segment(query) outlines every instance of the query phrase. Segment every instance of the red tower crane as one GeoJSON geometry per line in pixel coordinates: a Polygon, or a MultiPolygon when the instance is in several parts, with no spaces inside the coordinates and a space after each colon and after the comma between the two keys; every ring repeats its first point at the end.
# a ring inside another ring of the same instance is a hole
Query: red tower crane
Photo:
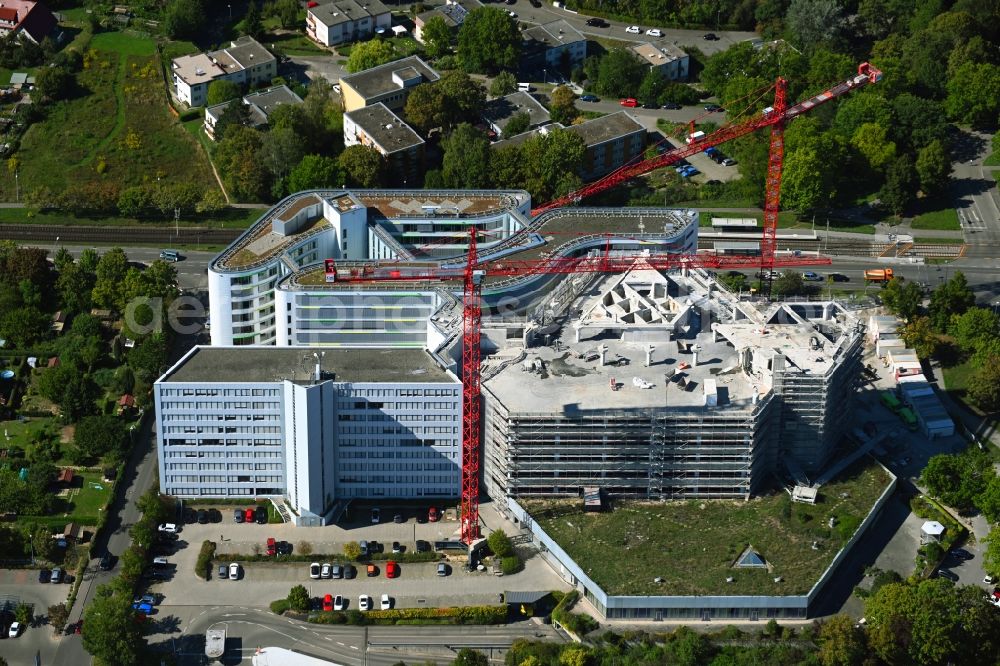
{"type": "Polygon", "coordinates": [[[463,396],[461,518],[461,538],[467,545],[480,537],[479,510],[481,367],[481,296],[483,282],[489,277],[506,277],[542,274],[613,273],[628,271],[640,261],[644,267],[663,270],[681,267],[744,268],[815,265],[825,261],[817,257],[775,257],[775,243],[783,154],[783,128],[788,121],[833,98],[880,80],[881,72],[865,62],[859,66],[857,75],[789,108],[785,102],[786,81],[780,78],[776,81],[774,106],[740,124],[722,128],[702,138],[689,138],[686,145],[653,158],[623,167],[604,178],[533,210],[534,215],[576,202],[654,169],[669,165],[683,158],[764,127],[771,127],[761,256],[663,254],[639,257],[612,254],[609,242],[601,254],[572,257],[551,256],[540,259],[479,259],[475,228],[470,229],[470,240],[465,267],[442,267],[400,264],[383,268],[368,266],[357,268],[337,267],[332,259],[326,262],[327,282],[425,281],[437,283],[461,283],[463,292],[463,333],[462,366],[463,396]]]}

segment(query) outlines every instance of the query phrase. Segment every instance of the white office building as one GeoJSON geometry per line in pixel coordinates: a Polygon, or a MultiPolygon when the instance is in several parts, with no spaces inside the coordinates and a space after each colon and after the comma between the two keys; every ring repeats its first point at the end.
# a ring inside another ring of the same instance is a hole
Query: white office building
{"type": "Polygon", "coordinates": [[[270,498],[285,505],[294,524],[309,526],[326,524],[339,501],[357,498],[438,498],[458,496],[461,471],[461,382],[438,357],[422,349],[344,349],[321,351],[283,347],[194,347],[154,384],[159,472],[162,493],[183,498],[270,498]]]}

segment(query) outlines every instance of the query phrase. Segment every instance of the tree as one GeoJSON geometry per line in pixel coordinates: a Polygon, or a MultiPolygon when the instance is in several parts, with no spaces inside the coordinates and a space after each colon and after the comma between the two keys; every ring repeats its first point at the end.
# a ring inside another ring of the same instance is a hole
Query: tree
{"type": "Polygon", "coordinates": [[[524,160],[523,169],[525,186],[534,198],[545,201],[560,194],[572,191],[581,183],[576,173],[583,163],[585,147],[580,136],[565,130],[556,129],[550,132],[529,137],[522,145],[520,153],[524,160]]]}
{"type": "Polygon", "coordinates": [[[166,7],[163,16],[163,28],[168,37],[172,39],[190,39],[196,37],[206,22],[205,12],[202,0],[172,0],[166,7]]]}
{"type": "Polygon", "coordinates": [[[961,271],[957,271],[950,279],[938,287],[932,292],[928,309],[932,322],[937,330],[944,332],[949,328],[953,315],[960,315],[975,304],[975,295],[969,287],[964,275],[961,271]]]}
{"type": "Polygon", "coordinates": [[[244,201],[256,201],[264,198],[270,187],[270,175],[265,166],[257,157],[262,144],[262,134],[254,129],[242,126],[229,126],[216,149],[215,156],[216,164],[220,171],[229,192],[244,201]]]}
{"type": "Polygon", "coordinates": [[[446,187],[457,189],[483,189],[489,187],[491,177],[489,165],[490,152],[489,141],[481,132],[470,125],[463,123],[456,128],[442,143],[444,150],[442,174],[446,187]]]}
{"type": "Polygon", "coordinates": [[[1000,317],[990,309],[979,307],[971,307],[962,314],[953,316],[948,330],[961,348],[968,353],[973,353],[986,343],[1000,335],[1000,317]]]}
{"type": "Polygon", "coordinates": [[[490,73],[500,70],[516,70],[522,40],[517,25],[505,11],[495,7],[484,6],[475,8],[468,13],[459,31],[457,54],[467,72],[490,73]]]}
{"type": "Polygon", "coordinates": [[[1000,411],[1000,357],[993,357],[992,362],[984,365],[977,370],[970,378],[967,385],[967,394],[970,400],[978,407],[984,411],[989,413],[1000,411]]]}
{"type": "Polygon", "coordinates": [[[206,106],[212,106],[236,99],[241,97],[242,89],[236,82],[224,79],[218,79],[211,82],[208,87],[206,101],[206,106]]]}
{"type": "Polygon", "coordinates": [[[261,18],[261,13],[256,0],[250,0],[248,4],[247,11],[242,23],[242,28],[243,34],[247,35],[257,40],[263,32],[263,26],[261,18]]]}
{"type": "Polygon", "coordinates": [[[505,557],[513,554],[514,550],[513,545],[508,535],[501,529],[492,531],[487,540],[488,545],[493,554],[499,557],[505,557]]]}
{"type": "Polygon", "coordinates": [[[968,62],[959,67],[948,80],[945,107],[950,117],[957,121],[983,127],[994,126],[998,123],[1000,111],[1000,68],[991,63],[974,63],[968,62]]]}
{"type": "MultiPolygon", "coordinates": [[[[632,96],[635,92],[644,76],[645,68],[632,51],[622,48],[613,48],[605,55],[596,61],[596,72],[591,65],[593,73],[588,72],[588,76],[593,82],[593,89],[600,94],[619,97],[632,96]]],[[[595,62],[588,58],[585,64],[585,70],[588,63],[595,62]]]]}
{"type": "Polygon", "coordinates": [[[152,334],[139,341],[129,352],[127,358],[128,365],[132,368],[137,380],[146,385],[151,385],[160,375],[166,364],[168,350],[165,336],[162,332],[152,334]]]}
{"type": "Polygon", "coordinates": [[[98,306],[108,308],[115,308],[120,306],[118,299],[119,287],[124,280],[128,269],[128,258],[123,249],[116,246],[100,257],[95,270],[95,282],[92,294],[92,299],[98,306]]]}
{"type": "Polygon", "coordinates": [[[986,547],[984,552],[983,561],[983,567],[985,571],[995,577],[1000,577],[1000,526],[993,526],[985,540],[986,547]]]}
{"type": "Polygon", "coordinates": [[[28,348],[48,335],[50,327],[50,318],[35,307],[21,307],[6,312],[0,315],[0,337],[7,340],[8,345],[23,349],[28,348]]]}
{"type": "Polygon", "coordinates": [[[502,97],[517,91],[517,79],[513,73],[508,71],[502,71],[493,79],[490,85],[489,92],[490,96],[495,97],[502,97]]]}
{"type": "Polygon", "coordinates": [[[69,615],[69,611],[64,603],[58,603],[48,607],[48,619],[50,624],[57,633],[62,633],[68,620],[69,615]]]}
{"type": "Polygon", "coordinates": [[[445,21],[443,17],[439,15],[435,15],[426,22],[421,31],[422,36],[427,54],[430,58],[437,58],[445,55],[450,52],[452,40],[452,31],[445,21]]]}
{"type": "Polygon", "coordinates": [[[82,631],[83,645],[87,652],[99,658],[103,663],[115,666],[127,666],[140,662],[139,654],[144,642],[140,626],[135,620],[135,613],[132,609],[130,595],[123,593],[114,593],[108,585],[102,585],[98,589],[93,600],[86,607],[83,615],[84,623],[82,631]]]}
{"type": "Polygon", "coordinates": [[[929,317],[922,316],[916,318],[904,325],[900,331],[902,337],[907,346],[915,350],[919,358],[929,359],[936,355],[940,344],[939,334],[935,330],[929,317]]]}
{"type": "Polygon", "coordinates": [[[520,112],[513,115],[504,127],[502,135],[505,138],[516,136],[528,130],[531,124],[530,115],[526,112],[520,112]]]}
{"type": "Polygon", "coordinates": [[[375,149],[367,146],[356,145],[345,148],[338,159],[338,165],[344,172],[350,184],[362,187],[372,188],[381,186],[384,181],[386,173],[386,163],[384,157],[375,149]]]}
{"type": "Polygon", "coordinates": [[[885,182],[880,191],[879,196],[883,204],[894,214],[901,215],[914,199],[917,182],[917,176],[913,161],[908,155],[903,155],[890,164],[886,174],[885,182]]]}
{"type": "Polygon", "coordinates": [[[57,100],[65,99],[73,95],[75,84],[75,77],[67,68],[58,66],[52,66],[39,69],[36,75],[35,89],[41,99],[57,100]]]}
{"type": "Polygon", "coordinates": [[[299,164],[305,154],[306,146],[304,138],[291,128],[284,127],[282,128],[272,129],[263,136],[259,153],[260,158],[276,180],[283,180],[292,169],[299,164]]]}
{"type": "Polygon", "coordinates": [[[846,615],[838,614],[824,622],[820,630],[820,648],[819,655],[823,666],[851,666],[862,663],[867,654],[864,633],[856,627],[853,619],[846,615]]]}
{"type": "Polygon", "coordinates": [[[344,544],[343,549],[344,555],[351,560],[356,560],[362,555],[360,544],[356,541],[351,541],[344,544]]]}
{"type": "Polygon", "coordinates": [[[793,35],[797,38],[795,42],[797,46],[808,52],[825,43],[832,42],[838,35],[843,25],[844,18],[841,5],[833,0],[792,0],[787,11],[786,22],[793,35]]]}
{"type": "Polygon", "coordinates": [[[442,126],[447,130],[456,127],[462,122],[474,123],[480,119],[486,99],[486,88],[477,81],[472,80],[467,73],[455,69],[444,74],[439,81],[432,84],[441,95],[441,102],[444,106],[442,126]]]}
{"type": "Polygon", "coordinates": [[[265,5],[265,11],[269,17],[277,18],[282,28],[290,28],[295,26],[301,22],[300,13],[300,4],[295,0],[275,0],[265,5]]]}
{"type": "Polygon", "coordinates": [[[890,311],[905,321],[911,321],[917,314],[923,299],[923,289],[916,283],[895,276],[885,287],[882,291],[881,296],[883,302],[890,311]]]}
{"type": "Polygon", "coordinates": [[[473,649],[467,648],[462,648],[458,653],[452,662],[452,666],[489,666],[489,661],[485,654],[473,649]]]}
{"type": "MultiPolygon", "coordinates": [[[[249,124],[250,106],[245,104],[239,99],[234,99],[227,106],[220,115],[214,129],[214,135],[216,143],[219,144],[228,137],[231,129],[235,127],[243,127],[249,124]]],[[[283,108],[279,105],[278,109],[283,108]]]]}
{"type": "Polygon", "coordinates": [[[300,612],[305,612],[309,610],[310,600],[308,593],[305,587],[301,584],[292,587],[287,598],[290,608],[300,612]]]}
{"type": "Polygon", "coordinates": [[[367,41],[359,42],[352,47],[346,66],[348,72],[360,72],[394,60],[396,56],[392,43],[376,39],[367,41]]]}
{"type": "Polygon", "coordinates": [[[873,169],[881,170],[896,159],[896,144],[888,139],[888,130],[886,126],[875,123],[863,123],[854,133],[851,139],[851,143],[865,158],[873,169]]]}
{"type": "Polygon", "coordinates": [[[994,475],[986,484],[983,490],[975,499],[975,505],[982,513],[987,520],[992,524],[1000,523],[1000,476],[994,475]]]}
{"type": "Polygon", "coordinates": [[[781,296],[794,295],[803,293],[805,286],[802,274],[796,271],[789,271],[785,270],[773,283],[773,289],[775,294],[781,296]]]}
{"type": "Polygon", "coordinates": [[[330,157],[317,155],[305,155],[288,176],[287,186],[288,192],[296,192],[314,189],[333,187],[343,184],[343,174],[339,168],[336,160],[330,157]]]}
{"type": "Polygon", "coordinates": [[[916,163],[916,168],[921,190],[929,196],[938,195],[946,191],[950,181],[951,161],[942,141],[935,139],[919,151],[916,163]]]}
{"type": "Polygon", "coordinates": [[[74,444],[83,454],[92,459],[97,459],[109,453],[119,459],[124,456],[128,445],[128,434],[123,421],[114,416],[108,415],[84,417],[77,425],[74,436],[74,444]]]}
{"type": "Polygon", "coordinates": [[[578,111],[575,105],[575,95],[569,86],[560,85],[551,92],[550,99],[550,107],[551,117],[553,121],[568,125],[572,124],[578,115],[578,111]]]}
{"type": "Polygon", "coordinates": [[[524,178],[524,164],[520,148],[516,146],[508,146],[503,148],[491,149],[490,162],[493,186],[497,188],[518,188],[523,186],[524,178]]]}
{"type": "Polygon", "coordinates": [[[657,104],[662,94],[666,87],[667,81],[658,69],[651,68],[646,73],[637,91],[636,96],[640,102],[657,104]]]}

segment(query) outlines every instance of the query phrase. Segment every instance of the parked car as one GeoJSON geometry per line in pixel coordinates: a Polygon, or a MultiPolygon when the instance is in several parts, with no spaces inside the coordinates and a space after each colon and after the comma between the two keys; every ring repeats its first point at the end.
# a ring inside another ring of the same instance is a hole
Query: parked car
{"type": "Polygon", "coordinates": [[[220,564],[218,568],[218,578],[221,580],[228,578],[228,567],[224,564],[220,564]]]}
{"type": "Polygon", "coordinates": [[[450,575],[450,568],[448,564],[444,563],[439,563],[437,567],[437,575],[442,577],[450,575]]]}
{"type": "Polygon", "coordinates": [[[323,579],[330,579],[332,574],[332,565],[329,563],[324,563],[322,566],[320,576],[323,579]]]}
{"type": "Polygon", "coordinates": [[[737,164],[738,163],[735,159],[728,157],[724,159],[723,159],[721,163],[724,166],[733,166],[737,164]]]}
{"type": "Polygon", "coordinates": [[[956,548],[951,551],[951,554],[960,559],[965,560],[970,560],[974,558],[973,554],[965,549],[961,548],[956,548]]]}
{"type": "Polygon", "coordinates": [[[183,523],[188,524],[192,524],[196,522],[197,516],[195,509],[188,507],[184,507],[182,514],[182,519],[183,523]]]}
{"type": "Polygon", "coordinates": [[[52,573],[50,569],[44,568],[39,570],[38,579],[38,583],[49,583],[51,579],[51,575],[52,573]]]}
{"type": "Polygon", "coordinates": [[[666,102],[662,108],[668,110],[678,110],[683,108],[682,105],[676,103],[670,102],[666,102]]]}
{"type": "Polygon", "coordinates": [[[606,21],[600,18],[592,17],[587,20],[586,23],[587,26],[592,27],[602,28],[609,27],[610,24],[606,21]]]}
{"type": "Polygon", "coordinates": [[[51,572],[51,583],[56,584],[61,583],[63,576],[63,572],[61,568],[53,568],[51,572]]]}
{"type": "Polygon", "coordinates": [[[833,273],[829,275],[834,282],[850,282],[850,278],[847,276],[839,273],[833,273]]]}
{"type": "Polygon", "coordinates": [[[402,547],[399,541],[394,541],[392,545],[392,553],[397,554],[401,553],[402,551],[402,547]]]}
{"type": "Polygon", "coordinates": [[[382,593],[380,600],[380,610],[390,610],[392,606],[392,600],[387,593],[382,593]]]}
{"type": "Polygon", "coordinates": [[[132,608],[137,611],[146,615],[150,615],[153,611],[153,607],[149,604],[145,603],[133,603],[132,608]]]}
{"type": "Polygon", "coordinates": [[[663,34],[661,30],[654,28],[650,28],[652,29],[647,29],[645,35],[653,37],[658,37],[656,38],[662,37],[663,34]]]}
{"type": "Polygon", "coordinates": [[[394,561],[388,561],[385,568],[386,570],[386,577],[391,579],[399,576],[400,570],[399,565],[394,561]]]}
{"type": "Polygon", "coordinates": [[[415,546],[416,544],[416,552],[428,552],[431,550],[429,542],[425,540],[417,540],[415,546]]]}
{"type": "Polygon", "coordinates": [[[803,279],[806,281],[822,281],[823,277],[816,273],[811,271],[803,272],[803,279]]]}
{"type": "Polygon", "coordinates": [[[238,580],[240,576],[240,565],[237,563],[231,563],[229,566],[229,580],[238,580]]]}
{"type": "Polygon", "coordinates": [[[222,513],[217,509],[208,509],[208,516],[211,523],[217,524],[222,522],[222,513]]]}
{"type": "Polygon", "coordinates": [[[373,564],[368,564],[366,568],[366,573],[368,577],[377,577],[379,573],[379,570],[377,566],[373,564]]]}
{"type": "Polygon", "coordinates": [[[166,523],[158,525],[158,531],[173,534],[178,532],[176,524],[170,523],[166,523]]]}
{"type": "Polygon", "coordinates": [[[405,523],[405,517],[401,514],[395,514],[393,518],[393,522],[397,524],[400,524],[405,523]]]}
{"type": "Polygon", "coordinates": [[[367,595],[363,594],[359,596],[359,610],[363,611],[367,611],[371,609],[371,600],[367,595]]]}
{"type": "Polygon", "coordinates": [[[254,513],[254,509],[248,507],[245,511],[245,522],[250,523],[254,521],[255,514],[254,513]]]}
{"type": "Polygon", "coordinates": [[[529,0],[530,4],[535,8],[541,8],[542,4],[541,0],[529,0]]]}
{"type": "Polygon", "coordinates": [[[139,597],[134,597],[134,603],[139,604],[147,604],[153,606],[157,605],[157,598],[152,594],[146,594],[139,597]]]}
{"type": "Polygon", "coordinates": [[[234,509],[234,523],[244,523],[244,513],[242,509],[234,509]]]}
{"type": "Polygon", "coordinates": [[[984,576],[983,582],[988,585],[991,585],[997,582],[997,579],[993,576],[989,574],[988,574],[984,576]]]}
{"type": "Polygon", "coordinates": [[[276,550],[278,555],[291,555],[293,551],[293,547],[291,543],[286,541],[278,541],[276,545],[276,550]]]}
{"type": "Polygon", "coordinates": [[[322,606],[322,610],[328,612],[333,610],[333,598],[331,594],[326,594],[323,599],[322,606]]]}
{"type": "Polygon", "coordinates": [[[265,506],[257,506],[255,512],[255,519],[257,524],[267,524],[268,518],[267,514],[267,510],[265,506]]]}
{"type": "Polygon", "coordinates": [[[331,571],[331,577],[334,579],[339,579],[343,578],[343,566],[339,564],[334,564],[331,571]]]}
{"type": "Polygon", "coordinates": [[[114,556],[109,552],[105,552],[100,561],[99,566],[100,570],[104,571],[108,571],[112,569],[114,565],[114,556]]]}
{"type": "Polygon", "coordinates": [[[633,25],[625,28],[625,32],[629,34],[641,34],[641,27],[633,25]]]}
{"type": "Polygon", "coordinates": [[[591,94],[585,94],[579,97],[581,101],[594,103],[600,101],[599,97],[595,95],[591,94]]]}
{"type": "Polygon", "coordinates": [[[163,569],[169,567],[169,562],[167,558],[162,556],[153,558],[152,565],[154,568],[163,569]]]}
{"type": "Polygon", "coordinates": [[[359,540],[360,553],[363,557],[369,554],[369,544],[367,540],[359,540]]]}
{"type": "Polygon", "coordinates": [[[937,577],[940,577],[956,583],[959,582],[959,576],[951,570],[945,569],[939,569],[936,573],[937,577]]]}
{"type": "Polygon", "coordinates": [[[720,112],[724,110],[720,105],[711,103],[704,105],[705,111],[710,112],[720,112]]]}
{"type": "Polygon", "coordinates": [[[431,522],[435,522],[439,521],[441,516],[440,512],[437,508],[432,506],[428,511],[428,520],[431,522]]]}
{"type": "Polygon", "coordinates": [[[352,579],[356,578],[357,570],[355,566],[350,564],[344,565],[344,579],[352,579]]]}
{"type": "Polygon", "coordinates": [[[19,636],[22,626],[20,622],[14,621],[10,626],[8,633],[9,638],[16,638],[19,636]]]}
{"type": "Polygon", "coordinates": [[[705,33],[707,34],[703,35],[703,39],[709,41],[717,41],[720,39],[716,34],[712,33],[705,33]]]}
{"type": "Polygon", "coordinates": [[[319,579],[321,576],[321,565],[315,562],[310,564],[309,570],[311,579],[319,579]]]}
{"type": "Polygon", "coordinates": [[[634,98],[624,98],[620,100],[620,105],[624,107],[633,108],[638,107],[638,101],[634,98]]]}
{"type": "Polygon", "coordinates": [[[277,553],[277,543],[275,538],[269,537],[266,542],[266,551],[267,555],[271,556],[275,556],[277,553]]]}
{"type": "Polygon", "coordinates": [[[207,511],[203,509],[197,510],[197,520],[198,524],[207,524],[209,521],[209,516],[207,511]]]}
{"type": "Polygon", "coordinates": [[[338,594],[334,600],[333,606],[333,610],[340,611],[345,610],[346,606],[346,601],[343,596],[338,594]]]}
{"type": "Polygon", "coordinates": [[[376,507],[377,508],[372,508],[371,513],[371,524],[380,524],[380,509],[376,507]]]}

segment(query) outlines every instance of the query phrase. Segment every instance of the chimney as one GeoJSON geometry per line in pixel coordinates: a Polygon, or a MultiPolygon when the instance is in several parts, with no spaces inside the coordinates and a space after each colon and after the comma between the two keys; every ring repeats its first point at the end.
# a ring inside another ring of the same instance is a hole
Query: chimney
{"type": "Polygon", "coordinates": [[[701,345],[694,345],[692,348],[693,357],[692,362],[692,367],[697,367],[698,363],[699,352],[701,351],[701,345]]]}
{"type": "Polygon", "coordinates": [[[651,361],[652,353],[656,346],[649,344],[646,349],[646,360],[645,364],[647,368],[651,366],[651,361]]]}
{"type": "Polygon", "coordinates": [[[603,344],[599,346],[600,358],[600,364],[602,367],[606,365],[606,356],[608,349],[607,344],[603,344]]]}

